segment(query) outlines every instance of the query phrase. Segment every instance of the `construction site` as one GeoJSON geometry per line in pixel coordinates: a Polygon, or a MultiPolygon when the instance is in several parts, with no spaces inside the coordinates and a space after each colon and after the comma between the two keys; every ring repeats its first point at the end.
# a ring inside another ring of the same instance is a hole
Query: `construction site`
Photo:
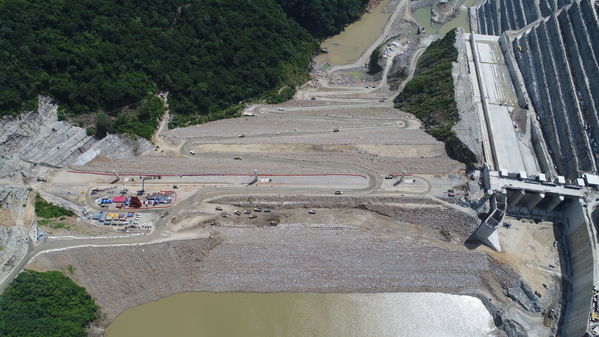
{"type": "Polygon", "coordinates": [[[85,130],[57,119],[57,103],[40,95],[37,111],[1,119],[0,132],[0,292],[24,268],[43,271],[75,269],[70,278],[87,289],[101,309],[104,318],[89,330],[91,336],[103,336],[104,330],[123,310],[185,291],[232,292],[304,292],[329,293],[438,292],[476,297],[494,318],[491,336],[599,336],[597,249],[598,240],[599,92],[599,27],[595,0],[554,1],[480,0],[471,7],[460,9],[464,2],[390,0],[380,5],[387,22],[353,62],[338,65],[315,57],[311,80],[298,89],[292,100],[276,105],[248,104],[239,117],[168,130],[168,111],[152,140],[113,135],[100,140],[86,135],[85,130]],[[439,24],[451,21],[462,10],[467,11],[469,33],[458,27],[456,38],[457,59],[452,71],[460,120],[452,129],[478,159],[473,168],[448,157],[445,145],[426,133],[420,120],[394,107],[393,100],[413,76],[419,56],[439,35],[421,32],[411,12],[432,4],[439,24]],[[34,212],[35,194],[76,214],[60,229],[44,226],[34,212]],[[381,75],[368,74],[368,57],[377,48],[381,48],[381,75]],[[405,79],[391,78],[400,69],[406,69],[405,79]]]}

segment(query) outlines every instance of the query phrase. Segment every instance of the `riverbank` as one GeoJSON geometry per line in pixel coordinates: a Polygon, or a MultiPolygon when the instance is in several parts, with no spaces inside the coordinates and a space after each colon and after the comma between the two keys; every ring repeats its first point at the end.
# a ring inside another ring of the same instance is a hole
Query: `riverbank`
{"type": "Polygon", "coordinates": [[[396,2],[399,0],[385,0],[379,2],[376,6],[362,16],[362,18],[346,27],[341,33],[326,40],[321,43],[321,47],[328,52],[322,54],[317,57],[318,63],[327,63],[333,65],[341,65],[351,63],[359,57],[381,34],[391,14],[387,7],[395,8],[395,6],[388,6],[390,2],[396,2]]]}
{"type": "Polygon", "coordinates": [[[72,265],[74,281],[86,288],[100,306],[104,317],[99,325],[104,328],[121,312],[128,308],[186,291],[235,292],[438,292],[457,294],[488,293],[497,301],[503,301],[503,289],[511,287],[516,275],[510,268],[495,261],[484,252],[467,250],[457,245],[455,249],[430,243],[405,239],[393,233],[366,232],[350,225],[330,224],[312,225],[290,224],[262,228],[238,226],[220,227],[207,239],[185,240],[133,247],[82,248],[40,255],[29,267],[38,270],[65,270],[72,265]]]}

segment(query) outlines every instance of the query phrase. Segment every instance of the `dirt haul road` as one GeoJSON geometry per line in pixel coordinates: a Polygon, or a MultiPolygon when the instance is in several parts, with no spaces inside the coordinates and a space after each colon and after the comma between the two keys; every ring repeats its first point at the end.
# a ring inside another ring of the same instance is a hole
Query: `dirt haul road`
{"type": "MultiPolygon", "coordinates": [[[[218,121],[183,129],[166,130],[166,116],[154,139],[158,141],[169,139],[169,151],[163,155],[158,152],[131,160],[107,160],[99,158],[74,169],[118,172],[155,170],[177,174],[212,172],[223,174],[223,186],[199,189],[188,197],[177,201],[165,217],[157,219],[152,234],[114,238],[69,238],[49,240],[32,248],[23,261],[37,269],[63,269],[70,265],[75,267],[74,278],[91,292],[108,315],[108,321],[125,308],[184,290],[243,291],[418,291],[434,290],[459,293],[479,291],[500,297],[500,289],[513,278],[508,269],[489,259],[485,253],[467,251],[454,235],[458,232],[451,227],[466,228],[470,221],[447,218],[434,226],[401,222],[401,217],[431,221],[430,217],[419,217],[417,212],[432,212],[429,206],[394,207],[387,216],[382,199],[373,198],[369,209],[366,204],[356,205],[332,194],[342,183],[307,178],[291,187],[293,181],[257,186],[243,186],[226,180],[225,174],[251,174],[254,168],[260,173],[283,174],[357,173],[368,177],[361,186],[344,187],[344,196],[369,196],[379,191],[385,175],[404,170],[441,175],[459,171],[464,166],[446,157],[442,145],[420,129],[420,123],[411,116],[393,108],[393,102],[379,102],[389,92],[384,78],[377,88],[351,89],[326,85],[320,88],[300,90],[293,101],[277,106],[254,106],[247,110],[257,116],[218,121]],[[206,203],[215,198],[268,195],[289,199],[294,196],[332,198],[342,203],[330,209],[329,218],[307,218],[306,209],[273,210],[281,225],[270,229],[268,218],[262,215],[256,223],[244,218],[233,223],[208,210],[206,203]],[[188,212],[195,212],[184,227],[181,222],[188,212]],[[217,219],[221,226],[210,226],[217,219]],[[234,161],[237,152],[243,159],[234,161]]],[[[408,0],[401,0],[384,32],[358,61],[362,62],[386,37],[393,21],[408,10],[408,0]]],[[[422,178],[425,183],[424,199],[430,200],[431,183],[422,178]]],[[[399,193],[399,188],[386,187],[385,193],[399,193]]],[[[435,202],[435,212],[441,212],[445,205],[435,202]]],[[[87,176],[87,188],[94,186],[87,176]]],[[[68,177],[75,182],[79,179],[74,175],[68,177]]],[[[472,219],[468,213],[462,219],[472,219]]]]}
{"type": "MultiPolygon", "coordinates": [[[[296,132],[290,131],[288,142],[304,144],[306,139],[320,139],[324,143],[345,143],[354,136],[359,139],[379,136],[382,129],[387,128],[392,132],[403,129],[415,131],[425,143],[437,143],[421,131],[416,129],[420,125],[412,119],[396,111],[392,113],[391,103],[380,103],[377,98],[356,100],[351,98],[352,94],[366,92],[371,90],[343,91],[328,91],[323,87],[322,96],[333,96],[332,102],[339,102],[334,96],[340,93],[349,95],[348,102],[355,103],[347,105],[334,103],[323,108],[318,106],[308,107],[299,106],[289,109],[298,116],[297,120],[307,122],[327,109],[334,114],[337,108],[356,113],[379,108],[382,118],[341,118],[329,115],[322,118],[331,122],[350,123],[344,131],[348,133],[344,139],[340,140],[331,139],[331,130],[315,129],[314,125],[305,125],[304,131],[296,132]],[[355,125],[356,121],[364,125],[355,125]],[[301,112],[309,112],[302,116],[301,112]],[[357,100],[360,104],[355,104],[357,100]]],[[[262,170],[268,170],[268,167],[296,167],[300,171],[307,167],[323,172],[357,172],[368,176],[368,186],[361,189],[355,189],[354,193],[366,193],[375,191],[380,185],[382,170],[374,171],[354,165],[351,156],[341,159],[340,162],[324,163],[320,161],[311,161],[306,158],[297,159],[289,158],[266,158],[253,154],[244,155],[243,165],[248,168],[245,172],[251,171],[249,167],[257,167],[266,162],[262,170]]],[[[37,246],[26,256],[29,258],[48,251],[88,245],[103,245],[148,243],[167,238],[169,234],[165,225],[179,210],[201,201],[203,195],[213,191],[203,190],[192,197],[178,203],[170,212],[170,216],[157,222],[154,234],[116,239],[95,239],[63,240],[51,241],[37,246]]],[[[224,135],[218,133],[212,136],[182,137],[180,155],[191,160],[190,149],[197,143],[221,143],[237,139],[235,135],[224,135]]],[[[225,171],[240,165],[230,160],[229,154],[215,153],[202,153],[202,161],[214,161],[215,168],[221,168],[225,171]]],[[[291,194],[298,193],[331,194],[334,189],[330,187],[323,189],[313,189],[297,187],[289,188],[275,188],[271,187],[267,189],[271,193],[291,194]]],[[[395,10],[385,29],[386,35],[392,22],[407,5],[405,1],[401,1],[395,10]]],[[[159,129],[154,138],[156,141],[169,132],[165,127],[169,115],[165,115],[159,129]]],[[[257,133],[246,138],[250,140],[254,138],[261,142],[272,135],[257,133]]],[[[168,167],[174,159],[165,158],[163,162],[156,158],[158,164],[149,166],[168,167]]],[[[107,164],[112,170],[117,165],[125,163],[130,164],[134,161],[115,161],[107,164]]],[[[225,192],[220,188],[221,193],[248,193],[247,189],[242,189],[225,192]]],[[[261,114],[276,117],[276,113],[257,110],[261,114]]],[[[376,47],[385,37],[381,36],[369,49],[376,47]]],[[[403,139],[414,139],[415,134],[408,133],[403,139]]],[[[382,138],[382,142],[389,142],[390,134],[382,138]]],[[[136,163],[141,163],[152,158],[140,158],[136,163]]],[[[98,161],[93,161],[87,165],[91,169],[98,161]]],[[[119,171],[125,171],[128,167],[119,167],[119,171]]],[[[379,142],[371,139],[366,142],[379,142]]],[[[250,193],[256,193],[255,187],[250,193]]],[[[322,127],[322,119],[318,124],[322,127]]],[[[187,171],[178,170],[182,174],[187,171]]],[[[175,137],[178,130],[174,130],[175,137]]],[[[220,121],[213,124],[225,122],[220,121]]]]}

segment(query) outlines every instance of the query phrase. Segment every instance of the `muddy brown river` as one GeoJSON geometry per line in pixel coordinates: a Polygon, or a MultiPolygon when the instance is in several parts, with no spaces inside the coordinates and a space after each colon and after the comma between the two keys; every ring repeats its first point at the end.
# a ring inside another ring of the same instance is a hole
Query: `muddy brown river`
{"type": "Polygon", "coordinates": [[[342,65],[350,63],[357,59],[381,34],[390,16],[390,13],[383,13],[383,10],[390,0],[384,0],[373,11],[364,14],[361,19],[351,24],[345,28],[343,32],[324,41],[320,46],[327,49],[329,53],[321,54],[317,57],[320,63],[328,63],[334,65],[342,65]]]}
{"type": "Polygon", "coordinates": [[[479,299],[473,297],[433,293],[371,293],[347,294],[331,293],[327,294],[303,293],[212,293],[194,292],[179,294],[129,309],[120,315],[106,331],[106,337],[162,337],[166,336],[189,337],[301,337],[305,336],[322,337],[348,337],[385,336],[420,337],[428,336],[443,337],[475,337],[490,336],[493,329],[492,318],[479,299]]]}

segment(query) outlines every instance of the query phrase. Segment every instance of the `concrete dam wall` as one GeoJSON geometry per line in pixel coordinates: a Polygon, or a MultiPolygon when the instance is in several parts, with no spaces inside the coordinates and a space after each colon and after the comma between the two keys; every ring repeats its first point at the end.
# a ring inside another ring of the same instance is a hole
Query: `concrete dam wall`
{"type": "Polygon", "coordinates": [[[567,295],[568,300],[565,309],[565,315],[561,329],[562,331],[561,336],[568,337],[583,337],[587,331],[589,322],[589,313],[591,309],[595,270],[593,251],[594,240],[592,236],[592,231],[590,219],[587,219],[584,210],[577,200],[568,204],[563,211],[564,217],[564,229],[566,258],[569,260],[569,268],[568,272],[569,280],[567,295]]]}
{"type": "MultiPolygon", "coordinates": [[[[572,181],[585,173],[597,174],[599,158],[599,22],[597,14],[599,7],[596,0],[481,0],[480,5],[469,10],[472,28],[480,34],[500,36],[499,43],[513,83],[519,107],[529,111],[532,123],[532,142],[541,170],[549,177],[563,175],[572,181]]],[[[553,219],[557,219],[563,225],[564,279],[564,299],[559,336],[574,337],[589,336],[590,331],[597,331],[597,323],[590,323],[595,285],[597,280],[596,255],[598,240],[597,230],[588,213],[586,203],[597,197],[539,193],[508,188],[508,211],[523,216],[533,216],[543,210],[549,210],[553,219]]]]}

